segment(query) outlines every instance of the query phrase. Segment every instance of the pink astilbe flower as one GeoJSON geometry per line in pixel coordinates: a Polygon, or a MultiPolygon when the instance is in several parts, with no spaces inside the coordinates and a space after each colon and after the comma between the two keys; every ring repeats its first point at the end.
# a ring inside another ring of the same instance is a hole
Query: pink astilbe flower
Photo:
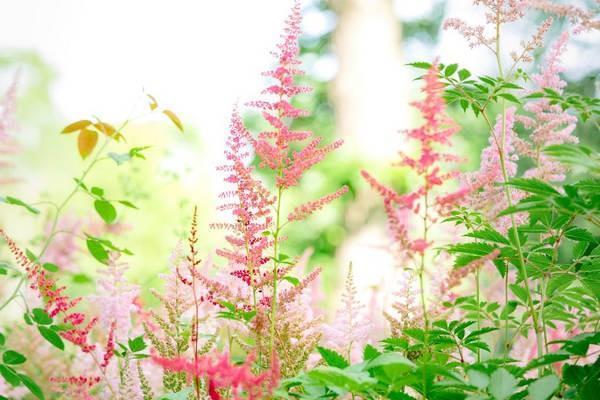
{"type": "Polygon", "coordinates": [[[296,95],[310,91],[310,87],[300,86],[295,83],[295,77],[304,73],[296,66],[300,65],[298,40],[300,33],[301,14],[300,2],[296,1],[295,5],[286,22],[286,26],[281,42],[277,47],[277,51],[273,53],[277,60],[277,66],[263,75],[274,79],[275,83],[265,89],[262,94],[270,96],[269,100],[254,101],[248,104],[261,110],[263,117],[271,126],[273,130],[261,132],[253,142],[254,148],[261,161],[261,165],[276,172],[276,183],[279,188],[285,189],[297,185],[302,175],[310,168],[321,161],[330,152],[340,147],[343,141],[339,140],[320,148],[321,137],[313,137],[312,131],[295,131],[290,128],[291,120],[308,115],[307,111],[299,109],[292,105],[292,100],[296,95]],[[299,144],[305,141],[309,142],[303,147],[299,144]],[[292,150],[292,146],[296,148],[301,147],[297,150],[292,150]]]}
{"type": "Polygon", "coordinates": [[[132,313],[136,311],[137,307],[135,301],[139,294],[139,286],[128,283],[124,275],[129,267],[126,263],[119,261],[120,254],[115,252],[110,253],[107,267],[99,273],[103,276],[98,279],[99,290],[97,295],[90,296],[90,300],[97,304],[100,310],[99,317],[99,321],[106,331],[112,330],[113,323],[115,326],[113,334],[117,341],[122,341],[127,339],[132,328],[132,313]]]}
{"type": "Polygon", "coordinates": [[[91,393],[92,389],[102,380],[99,376],[90,376],[78,375],[80,376],[58,377],[51,377],[50,380],[55,386],[54,391],[60,393],[67,398],[75,400],[92,400],[96,398],[91,393]]]}
{"type": "Polygon", "coordinates": [[[267,237],[263,236],[264,231],[268,230],[272,222],[271,209],[274,199],[260,181],[252,175],[254,169],[250,164],[250,134],[243,125],[237,110],[234,110],[231,120],[230,132],[225,153],[227,164],[220,166],[219,170],[226,174],[225,182],[232,185],[232,190],[223,192],[219,197],[227,202],[219,206],[219,210],[230,212],[235,222],[231,224],[212,224],[216,228],[221,227],[225,228],[230,232],[226,237],[231,249],[223,249],[217,250],[217,254],[229,260],[234,270],[232,273],[244,273],[246,283],[251,286],[256,285],[256,277],[260,272],[260,267],[269,261],[265,251],[271,244],[267,237]],[[250,282],[250,277],[254,277],[254,283],[250,282]]]}
{"type": "Polygon", "coordinates": [[[95,316],[86,322],[87,317],[82,313],[72,310],[81,300],[81,298],[71,298],[64,293],[66,287],[62,286],[58,286],[56,281],[49,276],[48,272],[43,269],[39,264],[29,260],[23,252],[9,236],[0,227],[0,235],[6,242],[11,252],[19,265],[26,270],[28,280],[30,283],[29,287],[36,292],[44,302],[44,307],[49,316],[53,318],[57,317],[61,317],[62,323],[67,324],[68,328],[60,332],[61,336],[81,349],[84,353],[88,353],[94,350],[95,345],[89,343],[89,333],[96,324],[98,320],[95,316]]]}
{"type": "Polygon", "coordinates": [[[453,268],[447,276],[441,281],[437,290],[440,300],[438,304],[443,307],[442,303],[445,301],[453,301],[457,296],[455,289],[460,286],[463,280],[470,274],[488,264],[489,264],[500,255],[500,251],[496,249],[487,255],[470,262],[466,265],[459,268],[453,268]]]}
{"type": "Polygon", "coordinates": [[[439,80],[437,66],[433,65],[424,77],[425,84],[422,90],[425,94],[425,99],[411,103],[422,113],[424,121],[422,126],[405,131],[405,135],[419,144],[419,152],[417,156],[412,156],[405,153],[400,153],[400,160],[394,165],[402,167],[407,167],[416,173],[421,181],[421,185],[410,193],[401,195],[382,184],[365,171],[361,172],[366,181],[383,197],[384,205],[393,239],[399,247],[399,252],[411,256],[415,253],[424,253],[430,245],[429,241],[422,237],[421,232],[409,234],[407,227],[408,222],[412,215],[427,219],[429,225],[435,222],[439,214],[459,201],[466,192],[462,191],[452,197],[440,193],[437,189],[457,176],[457,172],[442,172],[442,164],[459,161],[458,156],[441,152],[437,147],[450,145],[450,139],[461,129],[445,114],[445,103],[442,97],[443,86],[439,80]]]}
{"type": "Polygon", "coordinates": [[[528,7],[561,17],[566,18],[574,24],[576,32],[584,31],[592,29],[600,29],[600,19],[592,12],[571,4],[560,4],[550,0],[527,0],[528,7]]]}
{"type": "Polygon", "coordinates": [[[300,206],[296,207],[288,216],[288,221],[297,221],[302,220],[308,217],[308,216],[321,209],[336,199],[348,192],[348,186],[345,185],[333,193],[328,195],[327,195],[317,200],[309,202],[300,206]]]}
{"type": "Polygon", "coordinates": [[[391,325],[392,335],[398,336],[403,329],[417,327],[423,325],[423,309],[418,300],[420,296],[419,287],[413,271],[404,270],[400,270],[397,290],[394,294],[394,301],[391,308],[394,310],[394,315],[388,313],[384,313],[391,325]]]}
{"type": "Polygon", "coordinates": [[[353,280],[352,267],[350,264],[345,285],[345,289],[342,295],[342,303],[337,312],[334,320],[332,324],[324,326],[324,333],[323,344],[329,348],[348,355],[352,362],[359,362],[363,346],[368,343],[372,326],[365,306],[361,304],[357,296],[357,290],[353,280]]]}
{"type": "MultiPolygon", "coordinates": [[[[517,172],[517,161],[519,157],[515,148],[516,135],[514,131],[515,115],[515,107],[506,108],[505,119],[500,115],[490,136],[489,145],[481,151],[481,162],[479,171],[465,175],[464,184],[472,193],[467,197],[466,202],[471,208],[482,211],[485,216],[494,223],[496,229],[502,232],[506,232],[510,224],[509,216],[497,217],[498,213],[505,209],[508,205],[503,184],[504,178],[501,166],[500,154],[503,154],[506,172],[508,178],[514,177],[517,172]]],[[[523,196],[519,192],[511,190],[513,200],[517,200],[523,196]]],[[[517,214],[518,219],[523,219],[522,215],[517,214]]]]}
{"type": "Polygon", "coordinates": [[[271,363],[271,369],[257,375],[252,372],[252,365],[254,358],[251,354],[242,365],[233,365],[227,353],[199,356],[194,362],[183,358],[168,359],[156,356],[152,357],[153,361],[168,371],[177,372],[185,372],[189,379],[196,378],[206,378],[209,384],[209,399],[214,400],[222,399],[218,389],[224,389],[231,390],[234,399],[246,398],[250,400],[257,400],[265,398],[277,387],[279,380],[279,364],[275,358],[271,363]]]}
{"type": "MultiPolygon", "coordinates": [[[[18,145],[12,135],[17,126],[15,118],[16,110],[17,85],[19,74],[17,71],[12,82],[0,102],[0,157],[13,155],[18,152],[18,145]]],[[[17,180],[8,174],[1,173],[0,178],[0,184],[6,184],[15,182],[17,180]]],[[[12,164],[10,160],[0,159],[0,171],[11,168],[12,164]]]]}
{"type": "MultiPolygon", "coordinates": [[[[513,22],[523,17],[527,4],[527,0],[474,0],[473,4],[483,6],[486,10],[485,14],[487,23],[492,25],[513,22]]],[[[467,41],[472,48],[482,45],[495,52],[494,46],[498,39],[495,34],[487,34],[484,25],[472,25],[467,23],[459,18],[448,18],[443,25],[443,29],[453,29],[460,33],[467,41]]]]}
{"type": "MultiPolygon", "coordinates": [[[[532,116],[519,116],[517,120],[532,132],[529,136],[531,143],[522,142],[520,150],[533,159],[536,166],[525,173],[525,177],[532,177],[547,181],[563,181],[566,170],[562,164],[544,155],[540,150],[544,147],[550,145],[568,143],[578,143],[578,138],[572,135],[577,123],[577,118],[562,109],[560,105],[551,104],[549,100],[541,98],[530,102],[524,106],[525,110],[533,114],[532,116]]],[[[561,94],[566,84],[560,77],[559,73],[563,72],[564,68],[560,63],[560,57],[566,48],[569,37],[568,32],[563,32],[556,43],[552,47],[539,74],[532,75],[532,80],[535,84],[534,90],[541,91],[546,88],[551,89],[561,94]]]]}

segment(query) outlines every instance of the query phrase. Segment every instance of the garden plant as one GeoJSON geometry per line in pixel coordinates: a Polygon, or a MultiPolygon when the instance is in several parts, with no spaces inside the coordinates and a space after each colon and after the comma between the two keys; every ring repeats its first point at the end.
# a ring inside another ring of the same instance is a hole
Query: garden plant
{"type": "MultiPolygon", "coordinates": [[[[600,100],[568,91],[561,57],[574,37],[600,28],[594,11],[545,0],[474,0],[472,6],[485,10],[485,20],[474,23],[451,17],[443,23],[444,35],[457,30],[471,46],[484,48],[497,66],[495,75],[479,76],[462,65],[439,59],[413,61],[404,67],[414,73],[422,93],[411,105],[421,116],[419,124],[399,133],[407,145],[390,168],[408,176],[409,189],[400,191],[366,167],[355,171],[366,189],[378,195],[387,220],[388,249],[394,261],[397,284],[391,308],[378,308],[364,302],[355,285],[352,265],[337,265],[346,281],[336,314],[328,317],[317,301],[321,269],[304,254],[290,254],[288,242],[306,219],[315,218],[331,203],[355,196],[357,188],[344,184],[326,196],[301,203],[295,195],[312,169],[343,146],[342,140],[326,140],[317,132],[295,127],[307,114],[296,98],[310,95],[311,88],[302,84],[299,42],[302,13],[300,2],[293,6],[276,49],[273,68],[265,72],[266,87],[253,101],[233,107],[221,166],[217,167],[225,188],[218,198],[218,221],[203,221],[197,207],[190,207],[187,239],[175,244],[160,288],[152,289],[153,303],[141,301],[140,287],[127,279],[128,264],[137,256],[119,244],[122,215],[139,207],[131,199],[116,198],[94,181],[92,171],[111,171],[129,163],[144,163],[152,146],[129,146],[126,130],[134,118],[117,123],[92,116],[70,123],[61,132],[65,151],[78,150],[83,166],[77,177],[64,172],[72,187],[59,198],[37,200],[11,197],[8,174],[0,178],[1,213],[23,212],[39,232],[30,242],[15,239],[16,226],[1,226],[0,303],[0,399],[396,399],[534,399],[599,399],[600,393],[600,157],[595,147],[582,144],[574,133],[580,124],[599,134],[600,100]],[[468,172],[455,140],[459,133],[486,138],[478,170],[468,172]],[[83,251],[98,267],[94,293],[80,293],[72,284],[79,277],[72,253],[83,251]],[[505,28],[531,14],[545,16],[523,41],[505,40],[505,28]],[[88,199],[93,223],[69,221],[71,201],[78,196],[88,199]],[[201,225],[225,239],[226,245],[213,252],[199,233],[201,225]],[[250,129],[243,117],[249,110],[260,116],[262,130],[250,129]],[[479,123],[460,126],[450,111],[472,115],[479,123]],[[374,329],[373,315],[383,315],[387,324],[382,333],[374,329]],[[550,42],[545,36],[558,26],[563,31],[550,42]],[[18,318],[9,318],[8,309],[17,310],[18,318]]],[[[17,78],[1,102],[0,146],[2,157],[19,157],[14,145],[17,78]]],[[[148,113],[165,116],[185,136],[184,122],[152,96],[147,94],[148,113]]]]}

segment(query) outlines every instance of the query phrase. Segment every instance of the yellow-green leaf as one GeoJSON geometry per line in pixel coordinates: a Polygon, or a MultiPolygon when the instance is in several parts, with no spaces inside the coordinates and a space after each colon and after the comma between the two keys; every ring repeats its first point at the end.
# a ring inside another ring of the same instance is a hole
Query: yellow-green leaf
{"type": "Polygon", "coordinates": [[[92,153],[98,141],[98,133],[87,129],[85,129],[80,132],[78,139],[78,149],[81,156],[84,159],[92,153]]]}
{"type": "Polygon", "coordinates": [[[183,131],[183,126],[179,118],[170,110],[165,109],[163,112],[177,127],[182,133],[183,131]]]}
{"type": "Polygon", "coordinates": [[[90,125],[92,124],[92,122],[88,120],[80,120],[70,124],[63,129],[61,133],[66,134],[72,133],[84,129],[90,125]]]}
{"type": "Polygon", "coordinates": [[[157,101],[155,97],[149,94],[146,94],[147,96],[150,100],[149,106],[152,112],[153,111],[158,107],[158,105],[157,101]]]}
{"type": "Polygon", "coordinates": [[[98,122],[94,124],[94,127],[99,131],[109,137],[113,135],[116,131],[116,129],[111,125],[107,123],[103,122],[98,122]]]}

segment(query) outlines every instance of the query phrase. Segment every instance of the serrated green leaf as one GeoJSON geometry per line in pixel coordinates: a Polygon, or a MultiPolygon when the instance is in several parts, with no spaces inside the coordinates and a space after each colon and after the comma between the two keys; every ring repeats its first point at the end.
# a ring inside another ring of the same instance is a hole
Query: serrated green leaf
{"type": "Polygon", "coordinates": [[[327,365],[338,368],[343,369],[349,367],[349,362],[341,355],[335,351],[331,349],[325,348],[317,345],[317,350],[327,365]]]}
{"type": "Polygon", "coordinates": [[[546,400],[552,396],[556,391],[560,384],[559,378],[554,375],[547,375],[538,379],[529,385],[528,390],[532,400],[546,400]]]}
{"type": "Polygon", "coordinates": [[[518,382],[516,378],[505,369],[503,368],[499,368],[493,372],[490,378],[490,383],[488,387],[488,390],[495,400],[504,400],[508,398],[516,392],[518,382]]]}

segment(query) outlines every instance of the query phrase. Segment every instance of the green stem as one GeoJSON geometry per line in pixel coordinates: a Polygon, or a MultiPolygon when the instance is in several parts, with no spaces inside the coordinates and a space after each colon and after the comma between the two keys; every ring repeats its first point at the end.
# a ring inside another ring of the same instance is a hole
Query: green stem
{"type": "MultiPolygon", "coordinates": [[[[480,269],[481,268],[477,267],[475,273],[476,294],[477,308],[477,329],[480,330],[481,328],[481,311],[480,306],[481,308],[480,291],[480,269]]],[[[480,350],[478,347],[477,352],[477,362],[481,362],[481,357],[480,350]]]]}
{"type": "Polygon", "coordinates": [[[275,230],[273,234],[274,241],[273,246],[273,290],[271,302],[271,315],[270,338],[270,353],[272,357],[275,350],[274,344],[276,323],[277,303],[278,270],[279,263],[278,259],[279,237],[281,226],[281,208],[283,189],[280,185],[278,189],[276,208],[276,219],[275,230]]]}
{"type": "MultiPolygon", "coordinates": [[[[60,216],[64,209],[79,190],[80,184],[87,176],[99,160],[99,156],[105,149],[111,139],[107,138],[103,145],[85,170],[81,174],[76,185],[73,189],[60,204],[56,207],[56,211],[52,223],[50,232],[41,250],[37,256],[37,259],[40,260],[53,241],[60,216]]],[[[20,290],[26,279],[26,275],[22,275],[17,285],[7,300],[0,305],[0,311],[9,305],[18,295],[20,290]]]]}

